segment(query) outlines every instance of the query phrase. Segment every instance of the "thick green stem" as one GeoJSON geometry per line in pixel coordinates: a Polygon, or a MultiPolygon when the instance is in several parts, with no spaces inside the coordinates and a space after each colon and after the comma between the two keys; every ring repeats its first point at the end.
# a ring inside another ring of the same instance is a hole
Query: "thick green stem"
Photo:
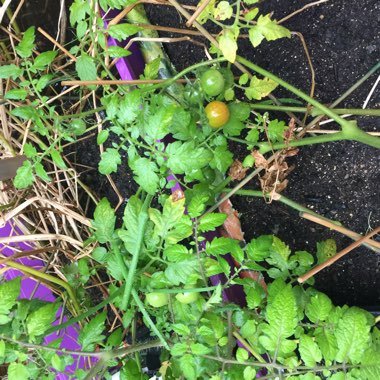
{"type": "MultiPolygon", "coordinates": [[[[136,238],[136,243],[133,252],[129,252],[132,254],[132,258],[128,273],[126,279],[125,289],[121,306],[121,310],[126,310],[128,305],[132,289],[138,262],[140,253],[143,245],[146,227],[148,219],[148,208],[153,197],[154,196],[148,195],[146,198],[138,219],[138,232],[136,238]]],[[[120,251],[118,255],[120,258],[120,251]]]]}
{"type": "MultiPolygon", "coordinates": [[[[247,67],[256,72],[274,81],[291,92],[298,96],[317,109],[322,113],[336,121],[341,126],[342,130],[340,134],[334,134],[324,141],[312,138],[304,139],[308,141],[307,143],[298,145],[299,143],[293,146],[307,145],[317,143],[341,140],[354,140],[380,149],[380,138],[369,135],[358,128],[356,122],[346,120],[339,116],[331,109],[320,103],[303,92],[273,74],[240,56],[237,56],[236,60],[247,67]]],[[[274,149],[280,149],[286,147],[286,145],[281,143],[279,148],[273,146],[274,149]]],[[[268,151],[268,145],[263,150],[268,151]]]]}
{"type": "MultiPolygon", "coordinates": [[[[300,113],[304,113],[308,111],[307,107],[287,106],[278,105],[260,104],[250,104],[251,108],[256,110],[278,111],[300,113]]],[[[333,110],[336,114],[341,115],[348,114],[352,115],[373,116],[380,116],[380,109],[366,109],[334,108],[333,110]]],[[[323,114],[320,110],[314,108],[310,110],[311,114],[315,116],[323,114]]]]}
{"type": "Polygon", "coordinates": [[[275,143],[263,142],[256,144],[259,146],[261,154],[264,154],[272,150],[284,149],[284,148],[304,146],[308,145],[319,144],[328,142],[345,140],[347,139],[343,131],[338,132],[330,134],[319,135],[319,136],[308,137],[298,140],[292,140],[286,143],[275,143]]]}

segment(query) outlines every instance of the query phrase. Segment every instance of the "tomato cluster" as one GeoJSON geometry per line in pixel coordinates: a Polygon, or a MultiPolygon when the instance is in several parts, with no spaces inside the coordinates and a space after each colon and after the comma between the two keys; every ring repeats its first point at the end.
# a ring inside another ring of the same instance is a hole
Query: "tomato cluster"
{"type": "MultiPolygon", "coordinates": [[[[189,104],[190,108],[197,106],[202,107],[204,99],[209,100],[213,97],[219,97],[216,99],[219,99],[226,87],[226,81],[221,71],[213,68],[207,70],[201,75],[199,83],[186,86],[184,96],[185,101],[189,104]]],[[[230,113],[226,104],[219,100],[211,100],[204,109],[206,116],[210,126],[215,129],[223,127],[228,121],[230,117],[230,113]]],[[[197,111],[195,111],[195,117],[197,117],[197,111]]]]}

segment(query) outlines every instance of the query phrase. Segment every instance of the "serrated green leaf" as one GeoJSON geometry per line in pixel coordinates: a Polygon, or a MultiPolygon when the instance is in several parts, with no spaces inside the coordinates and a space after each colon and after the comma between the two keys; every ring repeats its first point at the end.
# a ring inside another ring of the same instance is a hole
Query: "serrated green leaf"
{"type": "Polygon", "coordinates": [[[107,51],[110,57],[115,58],[129,57],[132,53],[130,51],[118,46],[109,46],[107,51]]]}
{"type": "Polygon", "coordinates": [[[362,380],[376,380],[380,379],[380,350],[375,347],[371,347],[366,350],[361,363],[362,367],[360,373],[361,371],[362,380]]]}
{"type": "Polygon", "coordinates": [[[49,83],[52,80],[53,76],[54,75],[48,74],[41,76],[38,80],[36,84],[36,87],[37,91],[42,91],[49,83]]]}
{"type": "Polygon", "coordinates": [[[206,355],[210,353],[211,351],[212,350],[208,347],[200,343],[194,343],[190,345],[190,348],[193,354],[196,355],[206,355]]]}
{"type": "Polygon", "coordinates": [[[36,109],[31,106],[22,106],[20,107],[14,108],[11,112],[11,114],[17,117],[19,117],[25,120],[30,120],[28,119],[36,120],[37,117],[38,119],[38,114],[36,109]]]}
{"type": "MultiPolygon", "coordinates": [[[[25,100],[26,96],[27,98],[28,92],[24,89],[14,89],[7,91],[4,97],[5,99],[16,100],[25,100]]],[[[1,76],[1,72],[0,73],[0,78],[1,76]]],[[[0,69],[1,70],[1,67],[0,69]]]]}
{"type": "Polygon", "coordinates": [[[103,131],[100,131],[97,137],[97,144],[100,145],[102,144],[108,139],[109,135],[109,130],[105,129],[101,130],[103,131]]]}
{"type": "Polygon", "coordinates": [[[171,327],[175,333],[180,334],[178,335],[186,336],[190,335],[190,329],[188,326],[181,323],[176,323],[178,324],[173,324],[171,327]]]}
{"type": "Polygon", "coordinates": [[[311,297],[310,301],[306,307],[305,313],[312,323],[318,323],[327,319],[333,306],[331,301],[328,296],[322,293],[318,293],[311,297]]]}
{"type": "Polygon", "coordinates": [[[233,153],[229,151],[228,147],[226,146],[219,146],[214,149],[214,156],[210,163],[210,167],[218,169],[222,174],[225,174],[226,172],[232,164],[233,162],[233,153]]]}
{"type": "Polygon", "coordinates": [[[216,20],[223,21],[228,19],[232,17],[233,12],[233,8],[232,7],[228,2],[229,1],[220,1],[217,6],[218,7],[214,8],[214,17],[216,20]]]}
{"type": "Polygon", "coordinates": [[[323,328],[318,328],[315,333],[315,337],[316,341],[320,348],[323,356],[325,360],[333,361],[335,358],[337,351],[338,351],[336,339],[333,333],[333,332],[326,328],[322,329],[323,328]]]}
{"type": "Polygon", "coordinates": [[[51,179],[44,168],[44,167],[40,162],[36,162],[35,165],[35,169],[36,175],[42,179],[43,180],[47,182],[51,182],[51,179]]]}
{"type": "Polygon", "coordinates": [[[99,314],[92,319],[89,323],[85,324],[83,328],[80,331],[78,338],[78,344],[79,342],[83,351],[93,351],[95,348],[95,344],[99,344],[103,341],[104,337],[102,333],[105,327],[106,313],[104,312],[99,314]]]}
{"type": "Polygon", "coordinates": [[[180,365],[181,370],[186,380],[196,380],[197,376],[196,371],[196,366],[195,361],[193,356],[189,354],[186,354],[179,359],[180,365]]]}
{"type": "Polygon", "coordinates": [[[169,280],[171,284],[177,286],[181,284],[186,284],[187,280],[188,280],[189,276],[196,272],[198,267],[198,263],[196,259],[192,257],[192,259],[181,261],[176,263],[172,263],[168,264],[165,270],[165,277],[169,280]]]}
{"type": "Polygon", "coordinates": [[[263,235],[255,239],[254,239],[249,243],[247,244],[246,248],[246,252],[249,259],[256,261],[262,261],[269,256],[271,247],[272,247],[273,241],[273,236],[271,235],[263,235]]]}
{"type": "Polygon", "coordinates": [[[301,358],[304,362],[306,366],[313,368],[318,363],[322,360],[322,354],[320,349],[313,339],[307,335],[302,335],[299,340],[299,350],[301,357],[301,358]]]}
{"type": "Polygon", "coordinates": [[[230,252],[235,244],[239,244],[238,241],[231,239],[223,237],[219,237],[219,238],[215,237],[211,242],[207,242],[206,247],[206,252],[207,254],[217,256],[226,254],[230,252]]]}
{"type": "Polygon", "coordinates": [[[190,216],[190,217],[195,218],[201,215],[205,209],[206,205],[206,203],[208,200],[208,196],[204,194],[200,193],[196,193],[191,199],[190,203],[188,206],[188,212],[190,216]]]}
{"type": "Polygon", "coordinates": [[[342,319],[338,323],[337,327],[335,331],[335,336],[337,341],[338,351],[335,360],[340,363],[349,361],[353,364],[358,364],[363,357],[364,353],[368,346],[368,342],[370,338],[370,327],[367,323],[366,315],[358,308],[352,307],[345,312],[342,319]]]}
{"type": "Polygon", "coordinates": [[[122,164],[121,163],[121,158],[120,154],[118,150],[114,148],[107,148],[101,155],[101,160],[100,160],[98,168],[100,173],[105,175],[110,174],[114,172],[117,172],[118,165],[122,164]]]}
{"type": "Polygon", "coordinates": [[[21,277],[17,277],[14,279],[0,284],[0,314],[8,314],[9,312],[16,303],[18,296],[20,295],[21,277]]]}
{"type": "Polygon", "coordinates": [[[250,87],[246,88],[245,93],[248,99],[253,100],[251,99],[260,100],[269,95],[278,85],[277,83],[272,80],[268,78],[260,79],[255,76],[254,75],[251,79],[250,83],[250,87]]]}
{"type": "Polygon", "coordinates": [[[86,1],[79,0],[75,0],[70,7],[70,25],[73,26],[80,21],[84,20],[87,14],[90,14],[91,12],[90,4],[86,1]]]}
{"type": "Polygon", "coordinates": [[[156,173],[158,170],[157,165],[152,161],[147,158],[140,158],[135,160],[131,166],[133,171],[135,175],[134,180],[149,194],[154,195],[158,189],[159,183],[159,178],[156,173]]]}
{"type": "Polygon", "coordinates": [[[142,30],[142,28],[136,25],[123,23],[125,24],[119,24],[110,26],[107,31],[110,36],[114,38],[120,42],[137,33],[142,30]]]}
{"type": "Polygon", "coordinates": [[[53,148],[50,152],[51,157],[54,163],[61,169],[67,169],[67,166],[64,161],[59,151],[54,149],[53,148]]]}
{"type": "Polygon", "coordinates": [[[164,253],[164,257],[168,260],[172,262],[178,262],[186,260],[192,257],[188,250],[185,246],[178,244],[177,244],[165,248],[164,253]]]}
{"type": "Polygon", "coordinates": [[[279,291],[277,293],[273,298],[272,302],[268,304],[265,317],[272,330],[273,335],[275,339],[281,339],[289,337],[295,333],[298,321],[296,300],[291,287],[287,285],[279,291]]]}
{"type": "Polygon", "coordinates": [[[22,166],[17,169],[16,175],[13,182],[15,187],[19,189],[27,188],[33,184],[34,179],[31,161],[25,160],[22,166]]]}
{"type": "Polygon", "coordinates": [[[14,80],[21,76],[21,75],[23,72],[23,70],[17,66],[13,64],[9,64],[11,65],[4,65],[0,66],[0,79],[6,79],[11,78],[14,80]]]}
{"type": "Polygon", "coordinates": [[[54,354],[52,357],[51,361],[52,367],[58,371],[58,372],[62,372],[64,370],[64,366],[65,367],[63,362],[58,354],[54,354]]]}
{"type": "Polygon", "coordinates": [[[45,67],[52,63],[55,58],[57,55],[57,51],[47,51],[42,53],[36,57],[33,64],[30,69],[32,72],[36,72],[36,71],[45,69],[45,67]]]}
{"type": "Polygon", "coordinates": [[[216,227],[220,226],[223,224],[227,217],[227,215],[222,213],[209,213],[204,216],[199,220],[198,229],[201,232],[210,231],[214,231],[216,227]]]}
{"type": "Polygon", "coordinates": [[[81,56],[78,57],[75,65],[78,76],[81,80],[96,80],[97,76],[97,71],[96,66],[93,59],[88,55],[87,54],[82,52],[81,56]]]}
{"type": "Polygon", "coordinates": [[[173,117],[175,110],[175,106],[170,106],[168,107],[161,107],[153,114],[149,115],[144,126],[145,135],[144,138],[148,143],[153,143],[154,141],[162,139],[169,134],[169,126],[172,122],[173,117]]]}
{"type": "Polygon", "coordinates": [[[27,367],[20,363],[14,362],[13,362],[9,365],[8,370],[8,380],[28,380],[29,378],[29,373],[27,369],[27,367]]]}
{"type": "Polygon", "coordinates": [[[94,215],[94,219],[92,223],[93,226],[96,230],[94,234],[97,240],[101,243],[106,243],[111,241],[114,232],[116,219],[115,212],[111,207],[107,198],[103,198],[98,204],[95,210],[94,215]]]}
{"type": "Polygon", "coordinates": [[[142,102],[140,90],[133,90],[124,95],[119,104],[117,116],[119,122],[123,125],[131,123],[134,121],[141,110],[141,104],[142,102]]]}
{"type": "Polygon", "coordinates": [[[28,333],[32,340],[36,337],[43,334],[46,330],[50,328],[51,323],[56,319],[56,314],[58,309],[60,305],[55,303],[49,303],[36,310],[31,313],[26,320],[26,324],[28,333]]]}
{"type": "Polygon", "coordinates": [[[35,27],[31,25],[25,32],[22,39],[19,44],[15,47],[15,49],[18,55],[23,58],[27,58],[31,56],[32,55],[32,51],[35,45],[34,43],[35,37],[35,27]]]}
{"type": "Polygon", "coordinates": [[[185,354],[188,350],[188,345],[185,343],[178,343],[174,344],[170,351],[171,355],[176,356],[181,356],[185,354]]]}
{"type": "Polygon", "coordinates": [[[156,79],[158,75],[159,69],[161,62],[161,57],[159,56],[153,60],[145,65],[144,72],[144,78],[149,79],[156,79]]]}

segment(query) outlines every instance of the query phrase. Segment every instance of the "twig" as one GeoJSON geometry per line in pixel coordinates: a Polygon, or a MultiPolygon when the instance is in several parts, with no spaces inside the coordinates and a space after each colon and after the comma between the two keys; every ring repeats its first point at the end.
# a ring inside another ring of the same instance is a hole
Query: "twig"
{"type": "MultiPolygon", "coordinates": [[[[330,222],[324,218],[319,217],[315,215],[311,215],[310,213],[306,212],[302,212],[301,211],[300,216],[305,219],[316,223],[336,231],[341,233],[357,241],[363,238],[363,236],[351,230],[346,228],[330,222]]],[[[380,247],[380,243],[371,239],[366,242],[366,245],[368,245],[372,247],[372,248],[376,248],[377,252],[380,247]]]]}
{"type": "Polygon", "coordinates": [[[77,60],[75,56],[73,55],[66,49],[57,41],[50,35],[46,32],[40,27],[37,30],[43,35],[51,42],[56,46],[69,57],[75,62],[77,60]]]}
{"type": "Polygon", "coordinates": [[[277,24],[280,24],[291,18],[297,14],[302,12],[307,9],[316,5],[318,5],[322,3],[328,2],[330,0],[318,0],[320,1],[313,2],[308,4],[292,13],[286,16],[277,22],[277,24]]]}
{"type": "Polygon", "coordinates": [[[329,259],[313,268],[305,274],[297,279],[300,284],[306,281],[311,277],[318,273],[322,270],[331,265],[350,252],[357,247],[366,242],[373,236],[380,232],[380,227],[378,227],[369,234],[354,242],[350,245],[329,259]]]}
{"type": "Polygon", "coordinates": [[[186,25],[187,27],[191,27],[193,23],[203,11],[208,5],[209,4],[211,0],[203,0],[201,3],[201,4],[195,11],[191,17],[187,20],[186,25]]]}

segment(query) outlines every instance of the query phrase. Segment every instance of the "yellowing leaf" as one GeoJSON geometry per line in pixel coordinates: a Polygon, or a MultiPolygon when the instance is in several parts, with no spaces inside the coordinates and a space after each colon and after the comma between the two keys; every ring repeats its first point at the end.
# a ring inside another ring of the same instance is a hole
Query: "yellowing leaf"
{"type": "Polygon", "coordinates": [[[284,27],[280,25],[278,25],[276,21],[270,19],[270,14],[263,16],[261,14],[257,21],[257,24],[252,27],[249,31],[249,38],[253,46],[256,47],[261,43],[264,38],[269,41],[270,41],[285,37],[290,38],[291,36],[290,31],[284,27]]]}
{"type": "Polygon", "coordinates": [[[235,33],[231,30],[224,30],[222,35],[220,37],[218,43],[219,41],[219,46],[223,54],[228,61],[232,63],[235,61],[236,57],[236,53],[238,48],[236,40],[237,37],[235,33]]]}
{"type": "Polygon", "coordinates": [[[253,76],[250,83],[250,87],[246,89],[245,93],[249,100],[250,99],[260,100],[264,97],[268,96],[278,85],[277,83],[272,80],[268,78],[260,79],[255,76],[253,76]]]}

